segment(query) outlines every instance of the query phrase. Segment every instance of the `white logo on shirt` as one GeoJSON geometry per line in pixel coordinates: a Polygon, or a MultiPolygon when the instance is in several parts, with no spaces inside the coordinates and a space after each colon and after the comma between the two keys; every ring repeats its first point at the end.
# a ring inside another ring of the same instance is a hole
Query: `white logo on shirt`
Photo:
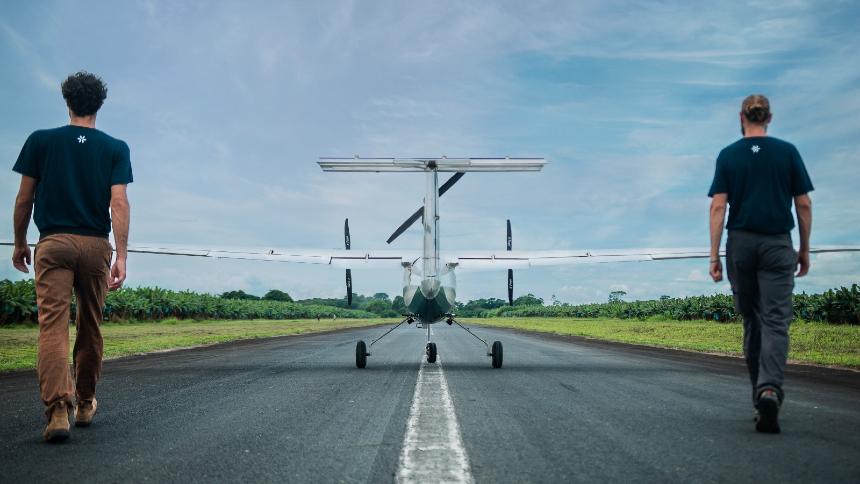
{"type": "Polygon", "coordinates": [[[77,141],[81,144],[85,143],[86,142],[86,138],[84,135],[80,135],[77,139],[77,141]]]}
{"type": "Polygon", "coordinates": [[[758,145],[754,145],[751,147],[751,151],[754,153],[758,153],[760,151],[760,147],[758,145]]]}

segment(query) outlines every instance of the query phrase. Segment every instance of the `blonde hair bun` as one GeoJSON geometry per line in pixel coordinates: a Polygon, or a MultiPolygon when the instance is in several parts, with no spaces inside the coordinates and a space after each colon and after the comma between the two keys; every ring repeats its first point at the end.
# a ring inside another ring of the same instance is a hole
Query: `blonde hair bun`
{"type": "Polygon", "coordinates": [[[769,101],[766,96],[759,94],[753,94],[744,99],[742,106],[742,112],[746,120],[751,123],[762,124],[768,122],[771,115],[769,101]]]}

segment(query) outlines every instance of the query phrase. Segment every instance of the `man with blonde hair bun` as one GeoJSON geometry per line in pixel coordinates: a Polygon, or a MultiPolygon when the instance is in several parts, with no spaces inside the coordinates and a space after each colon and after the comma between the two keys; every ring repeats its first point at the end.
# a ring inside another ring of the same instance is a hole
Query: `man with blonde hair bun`
{"type": "Polygon", "coordinates": [[[789,342],[788,328],[793,316],[792,296],[794,278],[806,275],[809,269],[809,244],[812,214],[809,194],[813,187],[799,152],[792,144],[767,135],[767,129],[772,117],[769,100],[764,95],[752,95],[743,100],[740,115],[742,138],[722,150],[717,158],[715,174],[709,193],[712,198],[710,213],[711,252],[709,272],[715,282],[721,281],[723,269],[719,256],[719,252],[727,203],[730,209],[727,223],[726,264],[737,310],[744,319],[744,351],[752,385],[753,402],[757,412],[756,431],[767,433],[779,433],[778,414],[784,398],[783,381],[789,342]],[[796,211],[800,237],[800,249],[797,253],[793,247],[790,232],[795,226],[791,211],[792,200],[796,211]]]}

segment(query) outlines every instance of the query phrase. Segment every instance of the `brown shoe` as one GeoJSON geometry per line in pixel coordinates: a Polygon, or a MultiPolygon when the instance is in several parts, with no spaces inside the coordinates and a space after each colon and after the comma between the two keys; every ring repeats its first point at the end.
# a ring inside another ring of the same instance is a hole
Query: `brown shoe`
{"type": "Polygon", "coordinates": [[[50,406],[46,412],[49,421],[42,436],[46,442],[61,442],[67,440],[70,434],[70,425],[69,421],[70,407],[68,403],[64,401],[59,401],[50,406]]]}
{"type": "Polygon", "coordinates": [[[76,408],[75,415],[75,427],[88,427],[91,423],[97,408],[97,402],[95,398],[90,400],[79,401],[76,408]]]}

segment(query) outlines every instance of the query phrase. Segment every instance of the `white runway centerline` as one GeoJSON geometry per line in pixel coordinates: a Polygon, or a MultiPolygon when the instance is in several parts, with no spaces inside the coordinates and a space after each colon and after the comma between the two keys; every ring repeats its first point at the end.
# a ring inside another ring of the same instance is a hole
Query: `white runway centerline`
{"type": "Polygon", "coordinates": [[[450,396],[446,379],[438,355],[435,363],[427,363],[425,356],[420,367],[398,466],[397,482],[406,483],[448,482],[453,483],[473,483],[467,454],[463,444],[452,400],[450,396]]]}

